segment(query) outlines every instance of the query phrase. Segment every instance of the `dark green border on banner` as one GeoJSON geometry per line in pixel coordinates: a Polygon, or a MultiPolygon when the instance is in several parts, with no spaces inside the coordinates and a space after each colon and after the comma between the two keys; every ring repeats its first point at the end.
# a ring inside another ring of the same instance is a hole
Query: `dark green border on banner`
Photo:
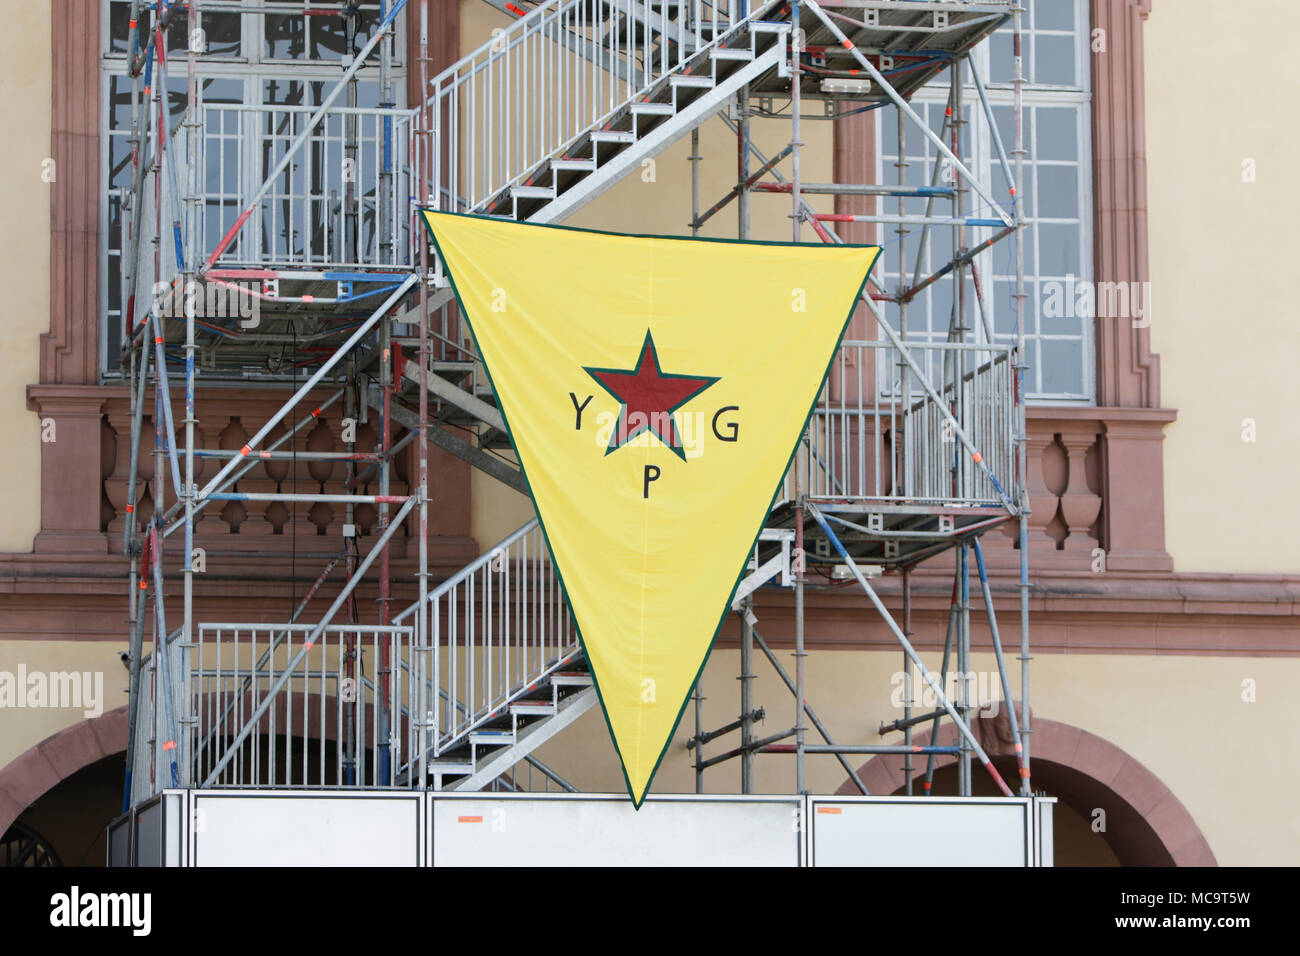
{"type": "MultiPolygon", "coordinates": [[[[534,507],[564,597],[574,621],[580,645],[587,660],[610,737],[618,754],[626,788],[637,810],[642,804],[684,714],[687,705],[712,651],[740,583],[744,578],[749,555],[754,550],[799,447],[799,442],[815,409],[820,388],[815,392],[786,464],[781,473],[728,596],[696,674],[679,709],[671,730],[649,775],[641,798],[637,799],[633,792],[618,741],[610,722],[595,670],[591,665],[581,627],[564,583],[563,573],[556,562],[544,521],[537,506],[522,458],[510,427],[509,418],[493,379],[490,367],[479,346],[469,311],[464,304],[451,269],[447,267],[437,234],[426,213],[436,216],[451,216],[525,228],[548,228],[630,239],[657,239],[681,242],[709,242],[742,245],[818,248],[814,244],[760,240],[632,234],[551,224],[525,223],[494,217],[419,208],[421,219],[425,222],[458,304],[466,319],[478,356],[483,362],[491,389],[534,507]]],[[[830,370],[871,272],[883,249],[878,245],[845,243],[835,246],[876,250],[844,319],[820,381],[824,381],[830,370]]]]}

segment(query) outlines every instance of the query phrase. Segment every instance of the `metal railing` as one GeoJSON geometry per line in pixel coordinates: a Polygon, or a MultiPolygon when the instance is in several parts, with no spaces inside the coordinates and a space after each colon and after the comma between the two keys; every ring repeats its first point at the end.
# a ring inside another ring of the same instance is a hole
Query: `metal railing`
{"type": "Polygon", "coordinates": [[[453,746],[471,730],[501,715],[507,704],[558,667],[579,648],[578,637],[540,526],[535,518],[431,591],[423,610],[415,603],[396,616],[395,622],[412,622],[416,613],[425,613],[430,652],[429,690],[436,686],[438,693],[425,695],[431,701],[432,757],[453,746]]]}
{"type": "MultiPolygon", "coordinates": [[[[219,266],[297,267],[308,268],[410,267],[412,260],[410,204],[413,192],[412,170],[417,168],[412,130],[416,110],[334,107],[328,110],[290,164],[281,172],[217,262],[219,266]]],[[[205,249],[214,249],[242,214],[251,198],[305,127],[315,110],[310,106],[204,104],[198,166],[203,184],[201,238],[205,249]]]]}
{"type": "Polygon", "coordinates": [[[259,719],[251,719],[287,666],[316,629],[314,625],[202,623],[191,653],[190,687],[193,697],[192,778],[197,784],[217,775],[207,786],[331,786],[392,787],[392,770],[415,743],[423,727],[408,715],[421,713],[420,687],[406,676],[412,672],[413,630],[410,626],[332,625],[325,628],[259,719]],[[231,743],[252,721],[252,731],[237,748],[231,743]]]}
{"type": "Polygon", "coordinates": [[[614,0],[594,5],[586,0],[547,0],[431,80],[428,106],[435,143],[431,195],[438,208],[471,212],[512,185],[528,185],[523,178],[546,159],[560,156],[587,133],[604,127],[615,115],[648,92],[668,74],[681,70],[690,58],[714,44],[740,25],[749,7],[741,0],[662,2],[655,0],[614,0]],[[738,18],[732,22],[733,4],[738,18]]]}
{"type": "MultiPolygon", "coordinates": [[[[922,389],[890,343],[877,341],[846,341],[836,355],[802,441],[802,450],[785,482],[784,496],[795,497],[795,469],[802,467],[804,493],[814,498],[968,506],[1000,506],[1002,498],[983,470],[975,466],[956,439],[944,413],[922,389]]],[[[945,383],[935,389],[975,444],[994,476],[1007,488],[1014,469],[1014,398],[1012,353],[1009,347],[946,343],[907,343],[910,353],[931,382],[945,383]]]]}

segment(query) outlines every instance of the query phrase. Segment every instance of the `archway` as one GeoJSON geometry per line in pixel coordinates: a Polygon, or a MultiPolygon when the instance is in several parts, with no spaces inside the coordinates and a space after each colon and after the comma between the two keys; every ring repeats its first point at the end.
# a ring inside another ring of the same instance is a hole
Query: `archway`
{"type": "MultiPolygon", "coordinates": [[[[1032,715],[1033,781],[1035,790],[1057,797],[1065,812],[1060,815],[1072,844],[1082,845],[1083,833],[1096,833],[1121,866],[1217,866],[1215,857],[1196,823],[1178,798],[1146,767],[1114,744],[1084,729],[1032,715]]],[[[1015,781],[1017,774],[1009,723],[1004,710],[998,717],[973,720],[975,732],[1005,780],[1015,781]]],[[[893,794],[904,792],[903,757],[892,755],[874,757],[859,769],[859,775],[872,794],[893,794]]],[[[935,793],[951,792],[955,757],[945,755],[936,761],[935,793]]],[[[950,723],[940,730],[939,744],[954,744],[956,735],[950,723]]],[[[988,777],[976,766],[974,772],[976,793],[981,793],[988,777]]],[[[853,781],[846,781],[837,792],[844,795],[858,792],[853,781]]],[[[917,745],[929,743],[928,732],[914,736],[917,745]]],[[[1057,858],[1057,865],[1070,865],[1072,861],[1069,854],[1057,858]]],[[[925,768],[925,757],[914,758],[914,767],[925,768]]],[[[1106,854],[1090,852],[1086,854],[1092,862],[1106,854]]],[[[920,794],[919,778],[914,784],[914,792],[920,794]]]]}
{"type": "Polygon", "coordinates": [[[126,745],[127,708],[123,706],[63,729],[20,755],[0,770],[0,835],[7,835],[16,823],[55,849],[64,864],[103,863],[102,839],[98,855],[93,850],[104,823],[120,811],[122,766],[126,745]]]}
{"type": "MultiPolygon", "coordinates": [[[[29,843],[50,849],[48,859],[70,865],[99,865],[104,862],[103,827],[120,814],[128,714],[125,706],[70,726],[36,744],[0,770],[0,844],[11,839],[15,847],[26,849],[29,843]]],[[[304,748],[304,742],[336,741],[338,708],[336,698],[327,695],[319,708],[314,707],[304,734],[289,741],[282,733],[272,738],[264,731],[245,745],[246,752],[259,751],[262,766],[269,766],[268,755],[274,750],[280,767],[314,754],[315,748],[304,748]]],[[[306,699],[300,691],[278,697],[274,710],[280,728],[287,725],[288,712],[303,713],[306,699]]],[[[311,762],[313,779],[319,769],[330,780],[336,768],[331,746],[319,763],[311,762]]],[[[372,704],[360,703],[357,717],[371,727],[373,719],[372,704]]],[[[406,728],[400,722],[393,731],[400,736],[406,728]]],[[[205,707],[205,698],[200,695],[195,706],[205,707]]],[[[250,696],[245,701],[246,707],[257,702],[250,696]]]]}

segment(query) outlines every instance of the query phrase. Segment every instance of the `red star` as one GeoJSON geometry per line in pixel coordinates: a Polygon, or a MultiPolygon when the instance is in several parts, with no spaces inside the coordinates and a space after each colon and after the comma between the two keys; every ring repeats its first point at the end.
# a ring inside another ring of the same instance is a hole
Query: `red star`
{"type": "Polygon", "coordinates": [[[626,444],[643,432],[650,431],[666,446],[685,461],[685,454],[674,420],[674,411],[720,379],[713,377],[662,373],[651,333],[648,329],[637,366],[633,371],[587,367],[583,368],[622,405],[620,415],[607,450],[607,454],[626,444]]]}

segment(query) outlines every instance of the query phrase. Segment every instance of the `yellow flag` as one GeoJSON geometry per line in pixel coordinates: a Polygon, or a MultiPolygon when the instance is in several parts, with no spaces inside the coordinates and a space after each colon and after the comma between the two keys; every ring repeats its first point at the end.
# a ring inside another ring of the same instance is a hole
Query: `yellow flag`
{"type": "Polygon", "coordinates": [[[492,383],[580,635],[632,799],[639,807],[708,655],[879,248],[631,236],[428,212],[427,221],[492,383]]]}

